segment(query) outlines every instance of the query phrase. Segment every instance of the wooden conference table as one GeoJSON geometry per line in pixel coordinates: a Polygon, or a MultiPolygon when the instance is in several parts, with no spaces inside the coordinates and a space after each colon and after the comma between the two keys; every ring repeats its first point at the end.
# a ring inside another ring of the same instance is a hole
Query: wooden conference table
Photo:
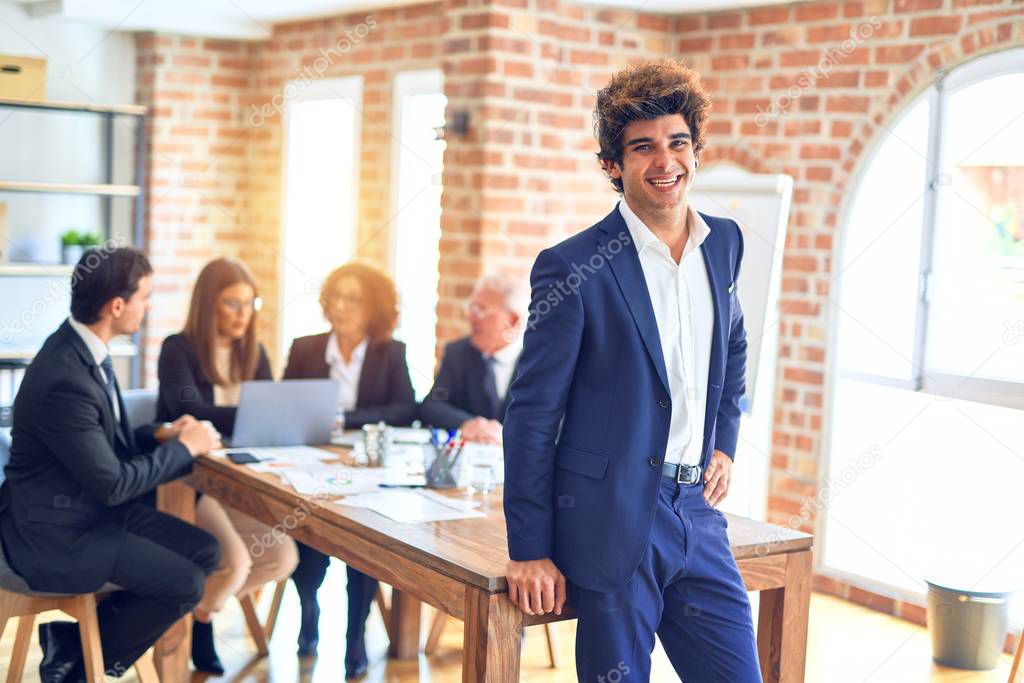
{"type": "MultiPolygon", "coordinates": [[[[508,556],[500,489],[490,494],[484,506],[485,518],[403,525],[367,509],[340,506],[331,501],[303,497],[275,475],[258,473],[220,458],[204,456],[196,460],[193,474],[184,481],[163,486],[158,493],[158,507],[190,520],[194,518],[194,487],[392,586],[389,656],[401,658],[415,658],[420,652],[420,608],[423,601],[464,622],[463,683],[516,682],[520,677],[520,631],[526,626],[573,618],[571,610],[564,610],[562,616],[526,616],[508,600],[504,571],[508,556]]],[[[766,683],[795,683],[803,681],[811,584],[812,535],[728,514],[730,543],[748,591],[761,591],[757,635],[763,677],[766,683]]],[[[162,683],[183,683],[189,680],[188,618],[172,627],[157,645],[157,663],[162,683]]],[[[327,447],[339,453],[339,462],[348,454],[341,448],[327,447]]]]}

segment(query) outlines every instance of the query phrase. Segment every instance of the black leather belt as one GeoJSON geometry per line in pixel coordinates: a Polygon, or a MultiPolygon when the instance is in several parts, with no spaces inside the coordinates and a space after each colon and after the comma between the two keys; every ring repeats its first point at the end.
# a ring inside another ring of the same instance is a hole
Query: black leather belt
{"type": "Polygon", "coordinates": [[[701,483],[701,476],[702,468],[699,466],[693,466],[682,464],[663,463],[663,476],[670,478],[680,484],[692,486],[701,483]]]}

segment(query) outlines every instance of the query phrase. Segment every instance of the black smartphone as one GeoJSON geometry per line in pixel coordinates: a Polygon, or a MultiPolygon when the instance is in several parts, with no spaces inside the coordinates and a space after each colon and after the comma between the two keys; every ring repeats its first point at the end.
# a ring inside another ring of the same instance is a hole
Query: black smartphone
{"type": "Polygon", "coordinates": [[[259,462],[259,459],[252,455],[250,452],[238,451],[236,452],[228,452],[226,455],[231,462],[241,465],[259,462]]]}

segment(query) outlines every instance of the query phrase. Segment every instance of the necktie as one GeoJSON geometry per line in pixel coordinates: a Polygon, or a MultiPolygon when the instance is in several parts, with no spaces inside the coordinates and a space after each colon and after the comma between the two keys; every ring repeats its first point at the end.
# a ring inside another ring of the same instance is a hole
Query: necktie
{"type": "Polygon", "coordinates": [[[116,377],[114,373],[111,357],[108,354],[100,364],[105,380],[109,400],[110,400],[112,412],[115,418],[118,422],[118,432],[120,436],[124,436],[120,431],[123,427],[118,400],[116,377]]]}
{"type": "Polygon", "coordinates": [[[497,382],[495,368],[498,360],[493,356],[487,356],[485,360],[484,387],[484,393],[490,405],[490,413],[487,417],[490,419],[495,419],[499,413],[500,407],[500,401],[497,390],[497,382]]]}
{"type": "Polygon", "coordinates": [[[112,409],[116,412],[117,400],[115,377],[111,358],[108,354],[103,360],[100,365],[105,377],[108,396],[111,402],[112,409]]]}

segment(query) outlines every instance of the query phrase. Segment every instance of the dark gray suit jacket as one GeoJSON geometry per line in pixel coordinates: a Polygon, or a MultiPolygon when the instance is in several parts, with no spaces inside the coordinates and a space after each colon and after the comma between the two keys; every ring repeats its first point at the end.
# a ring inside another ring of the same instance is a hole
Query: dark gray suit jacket
{"type": "Polygon", "coordinates": [[[450,342],[445,346],[439,370],[431,391],[420,406],[420,418],[424,424],[445,429],[458,429],[463,422],[478,416],[503,422],[509,396],[507,391],[497,411],[493,410],[484,390],[485,361],[482,353],[471,344],[468,336],[450,342]]]}
{"type": "MultiPolygon", "coordinates": [[[[368,423],[383,421],[392,426],[407,426],[416,418],[416,403],[405,355],[405,344],[396,340],[390,340],[380,343],[368,343],[358,385],[356,408],[345,413],[345,429],[357,429],[368,423]]],[[[324,357],[331,333],[323,333],[294,339],[283,379],[301,379],[328,378],[331,370],[324,357]]]]}

